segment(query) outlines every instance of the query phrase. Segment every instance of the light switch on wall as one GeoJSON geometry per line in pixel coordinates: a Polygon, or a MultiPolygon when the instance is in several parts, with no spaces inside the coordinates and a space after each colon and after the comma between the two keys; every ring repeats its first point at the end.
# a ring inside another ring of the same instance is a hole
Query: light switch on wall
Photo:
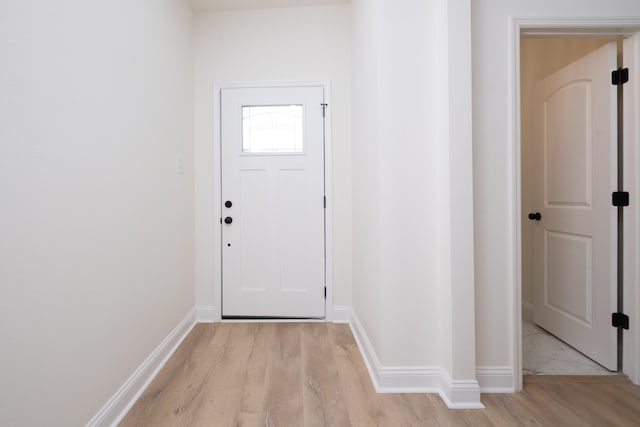
{"type": "Polygon", "coordinates": [[[179,174],[184,174],[184,159],[182,158],[176,158],[176,173],[179,174]]]}

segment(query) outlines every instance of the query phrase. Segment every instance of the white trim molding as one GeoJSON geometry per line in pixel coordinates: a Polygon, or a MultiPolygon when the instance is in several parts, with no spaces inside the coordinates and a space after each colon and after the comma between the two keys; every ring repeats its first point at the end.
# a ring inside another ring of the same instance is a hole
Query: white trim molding
{"type": "Polygon", "coordinates": [[[203,305],[195,307],[195,317],[197,323],[214,323],[220,321],[218,314],[214,306],[208,306],[203,305]]]}
{"type": "Polygon", "coordinates": [[[638,17],[528,17],[513,17],[514,21],[520,31],[519,35],[530,37],[600,37],[604,38],[627,37],[634,35],[638,32],[640,20],[638,17]]]}
{"type": "MultiPolygon", "coordinates": [[[[624,209],[623,224],[624,232],[623,247],[624,306],[622,311],[630,317],[630,330],[623,330],[623,372],[636,384],[640,384],[640,288],[638,284],[640,280],[640,210],[637,203],[633,203],[624,209]]],[[[631,74],[628,83],[624,85],[624,101],[623,112],[624,116],[623,143],[623,174],[624,190],[629,192],[631,200],[640,200],[640,127],[637,120],[640,109],[640,34],[624,41],[623,60],[623,67],[629,68],[631,74]]]]}
{"type": "Polygon", "coordinates": [[[515,386],[514,369],[510,367],[503,367],[485,366],[476,368],[476,377],[482,393],[515,393],[515,386]]]}
{"type": "Polygon", "coordinates": [[[475,379],[464,381],[455,381],[451,379],[447,372],[437,366],[392,367],[382,366],[370,341],[356,314],[352,311],[349,323],[352,333],[361,353],[372,382],[377,393],[438,393],[450,409],[480,409],[485,407],[480,401],[480,387],[475,379]]]}
{"type": "Polygon", "coordinates": [[[351,306],[339,306],[335,305],[337,306],[333,306],[333,323],[349,323],[351,318],[351,306]]]}
{"type": "Polygon", "coordinates": [[[439,367],[383,367],[380,362],[374,349],[365,331],[356,314],[352,311],[349,325],[364,361],[375,389],[379,393],[436,393],[440,391],[440,385],[441,379],[439,367]]]}
{"type": "Polygon", "coordinates": [[[175,351],[196,324],[196,312],[193,308],[179,323],[118,390],[88,423],[86,427],[111,426],[116,427],[175,351]]]}
{"type": "Polygon", "coordinates": [[[480,402],[480,388],[477,380],[453,380],[446,371],[442,370],[441,373],[442,380],[439,392],[439,394],[449,409],[485,409],[484,405],[480,402]]]}

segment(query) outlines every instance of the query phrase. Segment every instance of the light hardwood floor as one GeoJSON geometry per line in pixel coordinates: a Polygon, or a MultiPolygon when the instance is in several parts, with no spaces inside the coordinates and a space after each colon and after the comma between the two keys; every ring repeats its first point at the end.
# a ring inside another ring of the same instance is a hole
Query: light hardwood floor
{"type": "Polygon", "coordinates": [[[610,426],[640,426],[640,387],[633,385],[623,376],[561,377],[542,376],[525,377],[524,391],[516,394],[483,394],[482,399],[486,410],[449,410],[436,394],[376,394],[357,346],[348,326],[320,323],[220,323],[196,326],[127,415],[119,426],[334,426],[610,426]]]}

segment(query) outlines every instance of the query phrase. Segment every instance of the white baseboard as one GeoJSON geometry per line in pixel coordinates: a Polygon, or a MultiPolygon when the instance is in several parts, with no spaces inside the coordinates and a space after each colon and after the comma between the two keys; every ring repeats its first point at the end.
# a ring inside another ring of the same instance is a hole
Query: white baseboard
{"type": "Polygon", "coordinates": [[[380,370],[380,364],[374,349],[357,315],[352,311],[349,324],[350,328],[364,361],[371,380],[377,392],[379,392],[380,388],[379,384],[378,373],[380,370]]]}
{"type": "Polygon", "coordinates": [[[492,367],[477,367],[476,376],[482,393],[515,393],[515,380],[513,367],[492,367]]]}
{"type": "Polygon", "coordinates": [[[439,386],[441,370],[437,367],[419,367],[381,367],[378,372],[378,386],[377,391],[380,393],[435,393],[439,392],[439,386]]]}
{"type": "Polygon", "coordinates": [[[453,380],[446,371],[442,370],[441,375],[442,380],[439,392],[440,397],[441,397],[449,409],[481,409],[485,408],[480,399],[480,388],[477,380],[453,380]]]}
{"type": "Polygon", "coordinates": [[[363,358],[376,392],[381,393],[433,393],[438,392],[440,380],[440,368],[436,367],[383,367],[380,363],[376,353],[363,327],[355,313],[352,311],[349,324],[363,358]]]}
{"type": "Polygon", "coordinates": [[[333,306],[333,323],[349,323],[351,316],[351,307],[347,306],[333,306]]]}
{"type": "Polygon", "coordinates": [[[534,312],[533,304],[527,301],[523,300],[522,301],[522,313],[523,319],[529,322],[533,322],[534,312]]]}
{"type": "Polygon", "coordinates": [[[87,427],[117,426],[142,393],[154,378],[194,326],[196,322],[196,311],[192,309],[147,358],[111,398],[87,424],[87,427]]]}
{"type": "Polygon", "coordinates": [[[439,367],[420,366],[412,367],[386,367],[382,366],[370,341],[355,312],[351,312],[351,319],[349,323],[353,334],[364,360],[372,382],[377,393],[438,393],[450,409],[476,409],[484,407],[480,401],[480,388],[478,382],[474,379],[467,381],[453,381],[446,372],[439,367]]]}
{"type": "Polygon", "coordinates": [[[196,322],[199,323],[213,323],[219,321],[220,319],[218,315],[214,306],[195,306],[196,322]]]}

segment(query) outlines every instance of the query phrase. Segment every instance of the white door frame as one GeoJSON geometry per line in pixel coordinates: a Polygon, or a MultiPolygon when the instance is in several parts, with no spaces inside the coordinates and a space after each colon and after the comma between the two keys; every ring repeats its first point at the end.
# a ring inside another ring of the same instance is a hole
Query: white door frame
{"type": "Polygon", "coordinates": [[[214,309],[213,322],[222,322],[222,235],[219,223],[222,216],[221,195],[222,188],[221,175],[222,166],[221,151],[221,90],[233,88],[267,88],[290,87],[322,87],[324,91],[324,101],[328,106],[324,122],[324,175],[326,203],[325,218],[325,273],[327,292],[325,303],[325,318],[317,321],[324,322],[332,322],[334,317],[333,310],[333,216],[332,167],[331,110],[331,85],[329,81],[232,81],[228,82],[214,82],[214,98],[213,112],[214,116],[213,133],[213,163],[215,172],[213,179],[213,208],[214,233],[213,237],[214,275],[214,309]]]}
{"type": "MultiPolygon", "coordinates": [[[[576,17],[512,17],[510,22],[509,43],[509,79],[510,85],[509,108],[511,128],[509,132],[509,143],[512,159],[510,170],[512,186],[511,192],[514,202],[512,217],[515,234],[513,251],[515,255],[512,266],[513,278],[513,349],[514,385],[515,391],[520,391],[522,387],[522,252],[521,165],[520,53],[520,39],[522,35],[569,37],[626,37],[640,32],[640,17],[631,18],[623,17],[594,18],[576,17]]],[[[640,274],[628,267],[639,263],[640,243],[636,238],[626,238],[624,244],[625,273],[624,278],[624,298],[635,303],[627,305],[630,309],[626,314],[630,317],[630,331],[625,331],[623,372],[636,384],[640,383],[640,322],[638,318],[640,314],[640,289],[635,285],[640,278],[640,274]]],[[[625,191],[629,191],[631,201],[640,201],[640,184],[637,178],[636,171],[640,171],[640,162],[631,140],[626,140],[624,147],[625,156],[635,154],[635,171],[625,167],[624,173],[625,191]]],[[[629,214],[637,210],[625,211],[624,228],[626,236],[638,236],[638,220],[632,221],[629,214]]],[[[635,140],[638,141],[638,129],[634,129],[635,140]]],[[[638,101],[638,94],[636,89],[636,101],[638,101]]],[[[631,125],[625,122],[625,127],[631,125]]]]}

